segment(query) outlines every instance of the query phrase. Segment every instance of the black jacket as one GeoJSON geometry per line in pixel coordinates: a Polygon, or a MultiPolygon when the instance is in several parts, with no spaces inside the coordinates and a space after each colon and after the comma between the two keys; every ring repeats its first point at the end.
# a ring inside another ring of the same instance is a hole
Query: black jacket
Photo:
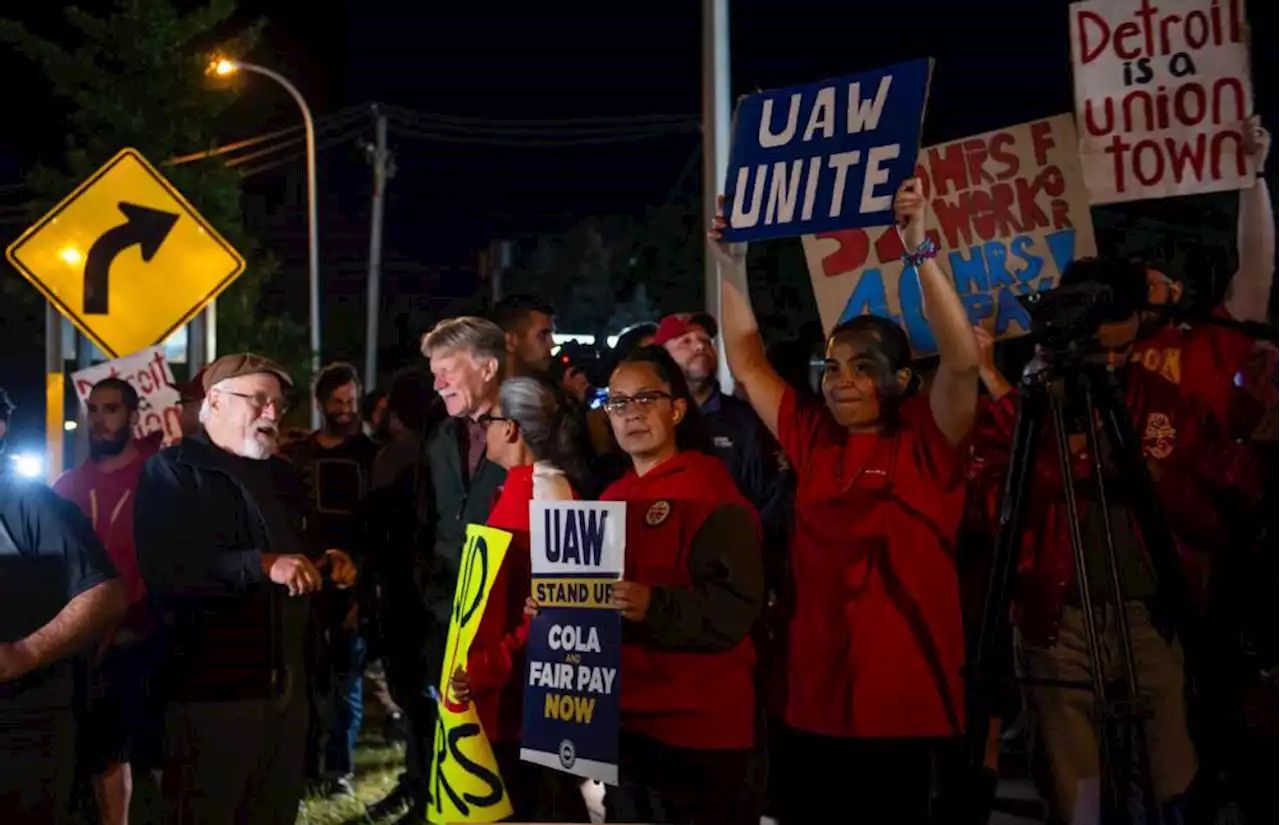
{"type": "MultiPolygon", "coordinates": [[[[735,397],[716,390],[700,408],[713,442],[713,448],[731,474],[744,497],[755,507],[760,515],[766,558],[784,554],[790,527],[790,501],[793,486],[792,475],[779,446],[749,404],[735,397]]],[[[774,571],[770,571],[769,578],[774,579],[774,571]]]]}
{"type": "Polygon", "coordinates": [[[417,581],[428,617],[427,660],[429,678],[435,679],[443,658],[445,642],[468,524],[485,524],[495,498],[506,478],[506,470],[482,457],[474,478],[470,478],[465,460],[467,434],[465,422],[450,417],[438,424],[424,442],[425,473],[419,475],[431,485],[428,498],[432,541],[430,554],[420,560],[417,581]]]}
{"type": "Polygon", "coordinates": [[[165,698],[178,701],[229,700],[300,694],[307,654],[310,597],[288,597],[283,588],[271,583],[262,567],[263,554],[301,554],[319,556],[306,542],[307,503],[293,467],[277,457],[253,463],[214,446],[203,431],[148,459],[139,481],[134,515],[135,539],[139,566],[161,625],[164,659],[161,671],[165,698]]]}

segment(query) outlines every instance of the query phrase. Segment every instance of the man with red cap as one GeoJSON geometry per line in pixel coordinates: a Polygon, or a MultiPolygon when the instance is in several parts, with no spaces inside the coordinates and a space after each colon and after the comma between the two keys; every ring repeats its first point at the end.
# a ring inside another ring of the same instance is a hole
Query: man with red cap
{"type": "Polygon", "coordinates": [[[786,528],[785,505],[787,484],[785,466],[780,450],[749,405],[733,396],[722,393],[718,379],[718,354],[715,341],[719,328],[714,318],[705,312],[671,314],[662,320],[652,338],[652,344],[663,346],[680,367],[710,431],[716,453],[734,478],[741,492],[758,510],[765,528],[767,547],[781,553],[786,528]]]}

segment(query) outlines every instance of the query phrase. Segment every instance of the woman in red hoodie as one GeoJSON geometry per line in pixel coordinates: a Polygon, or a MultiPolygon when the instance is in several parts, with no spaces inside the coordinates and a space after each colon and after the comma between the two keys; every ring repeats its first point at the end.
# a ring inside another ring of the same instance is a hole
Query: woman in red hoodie
{"type": "Polygon", "coordinates": [[[771,754],[784,821],[925,822],[930,814],[932,750],[963,732],[964,716],[961,675],[964,647],[954,546],[964,506],[964,473],[977,402],[978,348],[967,313],[950,278],[936,265],[937,248],[925,233],[926,204],[921,181],[912,178],[899,189],[893,203],[904,247],[902,289],[918,288],[931,337],[940,359],[928,392],[915,394],[911,345],[899,324],[865,314],[839,323],[827,339],[820,404],[799,397],[770,367],[746,293],[745,246],[720,243],[721,216],[710,236],[723,281],[721,326],[728,363],[754,410],[783,447],[798,480],[789,555],[792,590],[788,631],[783,751],[771,754]]]}
{"type": "Polygon", "coordinates": [[[451,691],[460,702],[472,701],[492,746],[514,810],[514,821],[544,821],[563,812],[585,815],[586,809],[575,785],[547,778],[545,769],[519,760],[522,725],[523,652],[529,631],[528,617],[523,614],[531,579],[529,511],[531,501],[573,501],[589,483],[584,461],[577,451],[581,419],[569,408],[566,396],[546,380],[518,376],[502,383],[499,405],[487,418],[486,458],[507,470],[507,477],[490,514],[488,526],[510,532],[514,537],[489,593],[485,609],[468,654],[466,669],[457,669],[451,677],[451,691]]]}
{"type": "Polygon", "coordinates": [[[627,544],[624,580],[614,585],[614,601],[624,618],[621,684],[620,786],[611,795],[618,820],[704,823],[759,823],[760,806],[747,778],[754,742],[754,651],[748,634],[760,613],[764,593],[759,518],[712,451],[698,412],[679,368],[662,347],[642,346],[626,357],[613,371],[605,404],[618,445],[629,455],[633,467],[600,498],[627,502],[627,544]]]}

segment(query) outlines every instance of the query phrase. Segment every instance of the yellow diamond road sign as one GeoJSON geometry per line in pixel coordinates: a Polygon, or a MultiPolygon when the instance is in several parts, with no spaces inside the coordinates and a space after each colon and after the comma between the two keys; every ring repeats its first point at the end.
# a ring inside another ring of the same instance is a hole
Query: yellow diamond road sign
{"type": "Polygon", "coordinates": [[[191,204],[135,149],[124,149],[81,185],[7,249],[7,259],[67,317],[109,356],[120,357],[163,341],[198,312],[245,270],[245,260],[197,212],[191,204]]]}

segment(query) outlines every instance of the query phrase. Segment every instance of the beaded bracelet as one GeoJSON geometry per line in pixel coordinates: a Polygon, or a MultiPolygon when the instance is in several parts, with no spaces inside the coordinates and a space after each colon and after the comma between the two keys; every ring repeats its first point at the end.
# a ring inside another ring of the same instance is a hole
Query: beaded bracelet
{"type": "Polygon", "coordinates": [[[936,258],[938,251],[937,247],[931,238],[926,237],[913,253],[904,252],[901,257],[902,262],[904,266],[916,268],[925,260],[936,258]]]}

